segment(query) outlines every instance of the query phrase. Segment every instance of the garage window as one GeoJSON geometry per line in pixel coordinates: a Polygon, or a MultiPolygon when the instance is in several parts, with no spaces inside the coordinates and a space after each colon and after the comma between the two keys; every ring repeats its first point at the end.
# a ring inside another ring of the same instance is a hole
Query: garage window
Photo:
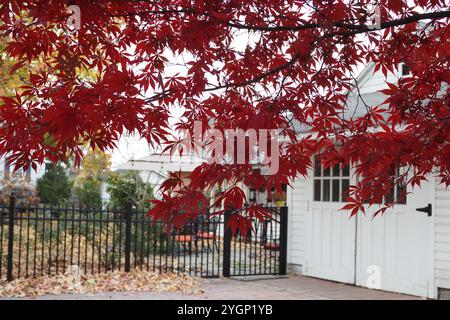
{"type": "Polygon", "coordinates": [[[345,198],[348,193],[350,182],[350,169],[349,165],[345,166],[338,164],[332,167],[325,167],[321,164],[318,156],[314,156],[314,201],[329,202],[345,202],[345,198]]]}
{"type": "MultiPolygon", "coordinates": [[[[390,204],[388,203],[393,203],[394,201],[398,204],[407,204],[407,193],[406,186],[404,182],[397,182],[396,184],[394,180],[392,180],[392,186],[390,191],[385,197],[384,202],[390,204]]],[[[398,177],[406,175],[406,167],[401,166],[403,167],[400,167],[396,170],[392,170],[392,176],[396,175],[398,177]]],[[[406,181],[406,176],[405,179],[406,181]]]]}

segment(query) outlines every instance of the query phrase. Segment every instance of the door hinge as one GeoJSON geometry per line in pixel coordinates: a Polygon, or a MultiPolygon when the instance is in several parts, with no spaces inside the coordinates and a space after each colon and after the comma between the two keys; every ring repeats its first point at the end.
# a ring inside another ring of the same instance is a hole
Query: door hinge
{"type": "Polygon", "coordinates": [[[416,211],[427,213],[428,217],[431,217],[432,215],[432,206],[433,205],[429,204],[425,207],[421,208],[417,208],[416,211]]]}

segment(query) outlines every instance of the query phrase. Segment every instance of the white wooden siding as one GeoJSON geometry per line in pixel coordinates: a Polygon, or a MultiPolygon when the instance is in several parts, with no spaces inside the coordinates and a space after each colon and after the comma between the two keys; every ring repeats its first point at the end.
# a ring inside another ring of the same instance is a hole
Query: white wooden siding
{"type": "Polygon", "coordinates": [[[289,220],[288,221],[288,263],[299,266],[304,264],[305,258],[305,213],[307,209],[307,201],[306,182],[304,178],[300,177],[295,180],[288,193],[289,220]]]}
{"type": "Polygon", "coordinates": [[[363,71],[362,75],[358,80],[361,94],[372,93],[387,88],[386,82],[390,82],[393,83],[397,82],[399,74],[399,70],[396,70],[394,74],[390,72],[387,75],[387,79],[384,75],[380,69],[375,74],[373,73],[374,69],[374,64],[369,64],[365,70],[363,71]]]}
{"type": "Polygon", "coordinates": [[[435,275],[436,287],[450,289],[450,188],[446,189],[444,184],[439,184],[439,180],[437,178],[436,185],[435,229],[435,275]]]}

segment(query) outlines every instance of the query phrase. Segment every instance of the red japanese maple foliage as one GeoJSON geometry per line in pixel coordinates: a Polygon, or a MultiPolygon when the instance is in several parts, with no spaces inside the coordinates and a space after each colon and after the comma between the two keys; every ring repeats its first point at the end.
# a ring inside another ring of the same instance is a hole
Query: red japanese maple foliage
{"type": "MultiPolygon", "coordinates": [[[[169,122],[172,108],[183,107],[184,113],[175,129],[192,131],[194,121],[202,121],[204,130],[214,125],[214,129],[278,129],[287,142],[280,145],[280,167],[276,175],[264,176],[250,164],[203,164],[192,173],[188,181],[175,173],[163,184],[164,198],[155,202],[151,215],[170,224],[180,225],[196,215],[209,202],[203,192],[223,184],[229,187],[216,199],[237,210],[261,218],[268,214],[260,205],[247,206],[242,185],[279,190],[298,176],[306,175],[313,154],[320,153],[323,165],[352,164],[359,178],[357,184],[351,187],[346,208],[354,214],[364,209],[364,203],[379,203],[395,183],[421,184],[431,173],[446,185],[450,185],[450,102],[449,98],[450,14],[448,0],[344,0],[330,1],[308,0],[169,0],[150,1],[102,0],[2,0],[0,7],[0,37],[8,44],[2,56],[16,59],[17,65],[13,70],[30,67],[30,76],[14,96],[1,98],[0,155],[6,155],[17,168],[37,165],[47,159],[54,161],[73,157],[78,163],[83,156],[82,147],[87,144],[101,150],[114,148],[118,139],[127,132],[137,132],[151,144],[177,148],[179,140],[173,136],[169,122]],[[371,62],[386,75],[401,63],[407,63],[411,73],[392,84],[383,93],[388,96],[386,104],[368,108],[366,113],[357,117],[341,117],[347,110],[346,97],[349,92],[357,92],[356,73],[360,66],[371,62]],[[81,10],[81,28],[75,31],[67,23],[67,5],[77,5],[81,10]],[[368,24],[369,6],[377,4],[381,18],[377,27],[368,24]],[[297,136],[292,123],[308,126],[311,136],[297,136]],[[394,169],[404,165],[408,174],[396,175],[394,169]]],[[[236,216],[234,226],[248,224],[245,219],[236,216]]]]}

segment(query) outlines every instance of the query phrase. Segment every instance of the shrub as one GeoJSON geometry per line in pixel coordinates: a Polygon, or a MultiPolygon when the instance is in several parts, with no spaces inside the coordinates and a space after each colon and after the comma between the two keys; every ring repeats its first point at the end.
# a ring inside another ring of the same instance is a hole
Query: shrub
{"type": "Polygon", "coordinates": [[[154,199],[153,188],[151,185],[144,182],[142,180],[138,173],[129,171],[124,173],[111,173],[108,177],[106,182],[107,184],[107,191],[110,195],[110,203],[113,208],[125,208],[130,201],[131,200],[134,207],[139,210],[145,210],[150,208],[150,204],[148,200],[154,199]]]}
{"type": "Polygon", "coordinates": [[[60,164],[55,165],[49,164],[50,167],[44,175],[44,176],[37,181],[37,187],[38,195],[42,203],[53,206],[66,204],[69,200],[71,193],[71,184],[63,166],[60,164]]]}
{"type": "Polygon", "coordinates": [[[75,192],[79,200],[81,207],[88,208],[92,208],[92,207],[96,208],[101,206],[102,202],[100,190],[100,185],[98,181],[93,178],[86,178],[82,184],[75,187],[75,192]]]}

